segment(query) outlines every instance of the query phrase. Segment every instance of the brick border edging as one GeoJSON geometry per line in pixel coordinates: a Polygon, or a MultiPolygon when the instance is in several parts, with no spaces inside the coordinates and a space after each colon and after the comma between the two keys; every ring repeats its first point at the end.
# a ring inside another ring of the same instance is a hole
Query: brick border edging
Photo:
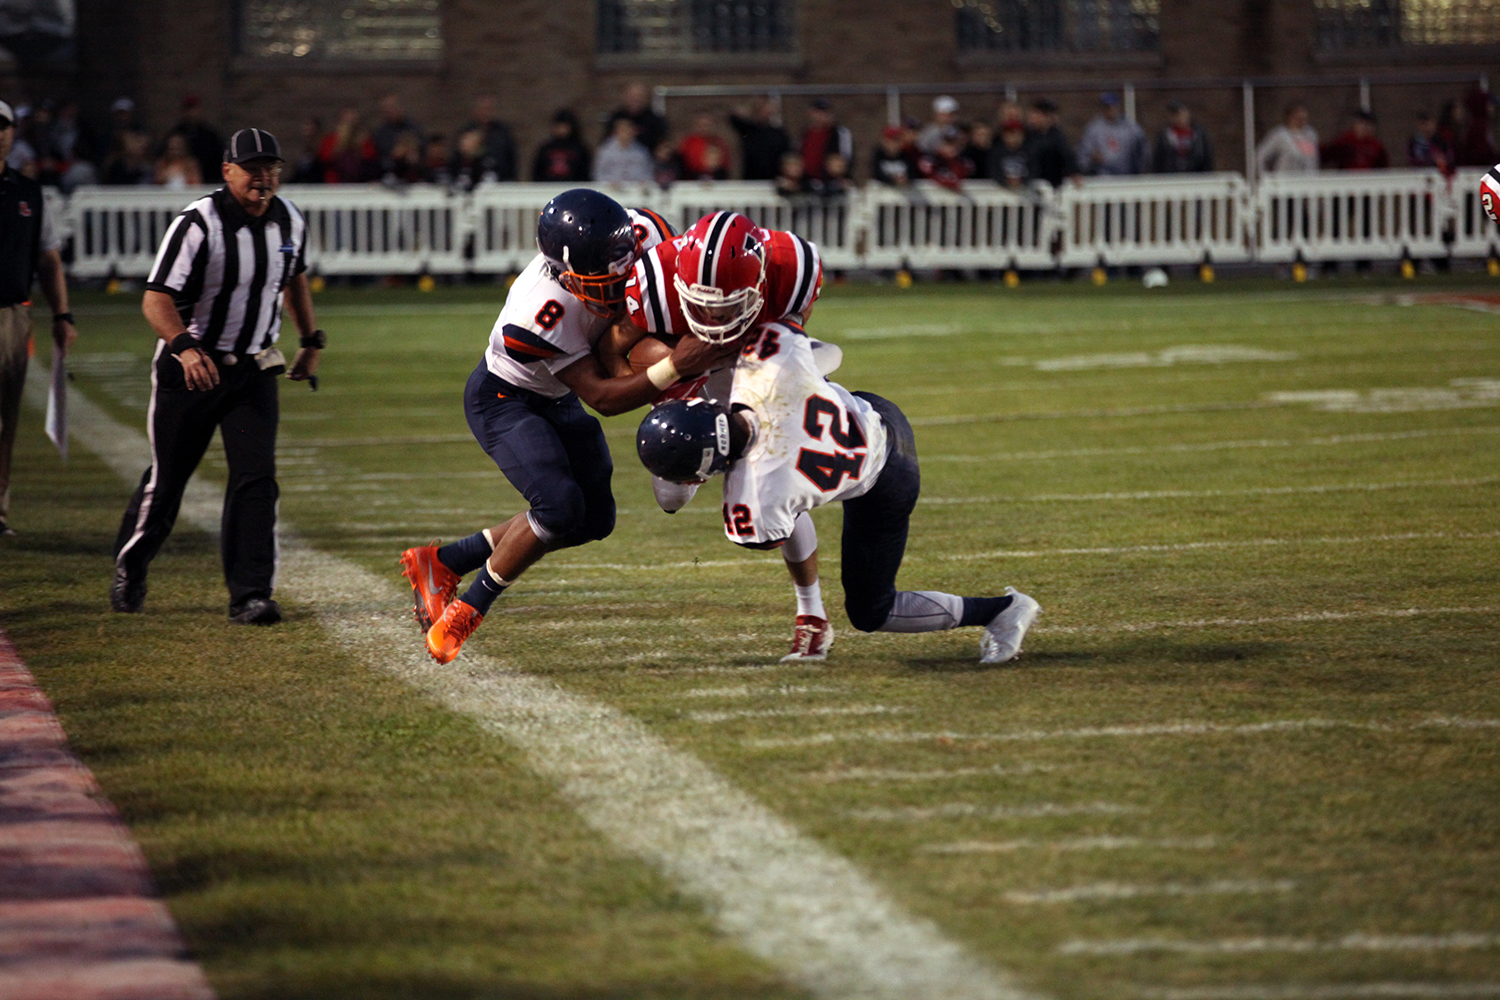
{"type": "Polygon", "coordinates": [[[88,770],[70,749],[52,705],[0,628],[0,969],[0,1000],[216,1000],[200,967],[193,961],[167,907],[157,895],[144,855],[88,770]]]}

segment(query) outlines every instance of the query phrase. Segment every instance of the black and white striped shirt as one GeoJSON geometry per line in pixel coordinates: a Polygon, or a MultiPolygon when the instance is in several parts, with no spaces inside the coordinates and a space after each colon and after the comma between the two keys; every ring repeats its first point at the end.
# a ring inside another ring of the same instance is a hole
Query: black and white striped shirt
{"type": "Polygon", "coordinates": [[[215,351],[254,354],[274,345],[279,335],[283,290],[293,277],[306,271],[306,222],[299,210],[279,196],[272,199],[265,213],[257,218],[248,215],[225,187],[190,204],[171,224],[158,251],[146,288],[172,295],[187,332],[215,351]]]}

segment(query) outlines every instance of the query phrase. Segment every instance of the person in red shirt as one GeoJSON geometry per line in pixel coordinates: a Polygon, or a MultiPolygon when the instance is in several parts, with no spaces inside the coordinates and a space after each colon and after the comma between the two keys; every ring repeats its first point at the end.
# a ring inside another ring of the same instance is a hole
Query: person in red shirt
{"type": "Polygon", "coordinates": [[[727,165],[730,157],[730,150],[726,141],[717,133],[715,116],[707,113],[699,113],[694,119],[692,130],[682,138],[677,150],[681,166],[681,176],[690,179],[728,179],[727,165]]]}
{"type": "Polygon", "coordinates": [[[820,98],[813,101],[807,113],[808,126],[802,134],[799,148],[806,175],[811,181],[820,181],[825,177],[824,166],[829,153],[838,153],[848,162],[853,162],[853,149],[852,134],[848,128],[837,123],[827,99],[820,98]]]}
{"type": "Polygon", "coordinates": [[[1322,165],[1326,168],[1346,170],[1386,169],[1389,165],[1389,155],[1375,131],[1376,122],[1375,115],[1362,110],[1355,113],[1350,128],[1322,148],[1321,155],[1322,165]]]}

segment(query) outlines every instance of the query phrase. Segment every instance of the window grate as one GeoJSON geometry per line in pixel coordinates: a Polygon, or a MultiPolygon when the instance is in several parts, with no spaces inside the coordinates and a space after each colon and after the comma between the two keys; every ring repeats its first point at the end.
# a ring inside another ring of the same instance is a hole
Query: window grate
{"type": "Polygon", "coordinates": [[[1160,0],[952,0],[956,13],[959,51],[1040,52],[1146,52],[1158,50],[1160,0]]]}
{"type": "Polygon", "coordinates": [[[1500,45],[1500,0],[1314,0],[1318,22],[1318,44],[1322,50],[1385,49],[1408,46],[1447,45],[1500,45]]]}
{"type": "Polygon", "coordinates": [[[443,52],[440,0],[243,0],[238,6],[239,54],[257,58],[353,61],[415,61],[439,59],[443,52]]]}
{"type": "Polygon", "coordinates": [[[635,54],[645,56],[677,56],[710,53],[782,53],[795,51],[794,0],[599,0],[597,8],[597,46],[600,53],[635,54]]]}

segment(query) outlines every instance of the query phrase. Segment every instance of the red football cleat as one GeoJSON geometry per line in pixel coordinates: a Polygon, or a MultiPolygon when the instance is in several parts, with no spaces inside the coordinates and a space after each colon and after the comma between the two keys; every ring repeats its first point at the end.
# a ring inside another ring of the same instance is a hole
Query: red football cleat
{"type": "Polygon", "coordinates": [[[791,650],[780,662],[813,661],[825,660],[834,638],[834,631],[829,622],[825,619],[810,615],[798,615],[796,621],[791,650]]]}
{"type": "Polygon", "coordinates": [[[399,559],[403,574],[411,582],[414,592],[414,614],[419,625],[426,632],[442,616],[445,609],[455,598],[460,578],[437,558],[438,548],[436,544],[406,550],[399,559]]]}
{"type": "Polygon", "coordinates": [[[426,641],[428,652],[439,664],[446,664],[456,658],[463,644],[472,634],[483,619],[483,615],[470,605],[460,599],[449,604],[439,619],[427,632],[426,641]]]}

